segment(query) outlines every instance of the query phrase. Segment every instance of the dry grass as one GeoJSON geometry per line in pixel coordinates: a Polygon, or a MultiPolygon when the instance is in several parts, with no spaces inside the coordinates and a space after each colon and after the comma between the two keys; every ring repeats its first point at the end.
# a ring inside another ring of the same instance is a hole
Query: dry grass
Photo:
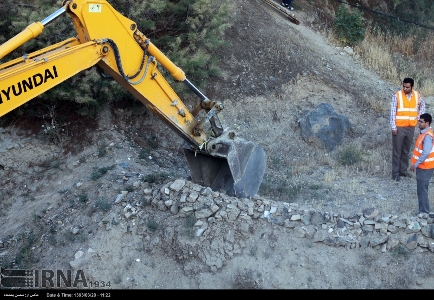
{"type": "Polygon", "coordinates": [[[421,45],[419,49],[418,47],[417,55],[420,60],[425,62],[432,61],[432,55],[434,52],[434,33],[431,32],[424,40],[420,42],[421,45]]]}
{"type": "Polygon", "coordinates": [[[355,48],[355,50],[363,59],[364,63],[381,76],[386,79],[395,82],[398,78],[398,72],[396,67],[393,62],[391,48],[387,40],[387,37],[381,34],[377,35],[373,34],[369,28],[365,33],[365,37],[362,43],[355,48]]]}
{"type": "Polygon", "coordinates": [[[288,165],[291,165],[291,176],[295,176],[301,174],[306,174],[311,170],[316,167],[318,163],[316,159],[307,157],[309,158],[307,158],[302,160],[297,160],[293,162],[290,158],[287,159],[288,165]]]}
{"type": "Polygon", "coordinates": [[[382,101],[378,101],[378,99],[374,97],[367,97],[363,99],[365,100],[364,101],[368,103],[370,108],[376,113],[379,114],[386,113],[389,111],[390,107],[390,103],[382,101]]]}
{"type": "Polygon", "coordinates": [[[420,92],[423,94],[421,95],[430,96],[434,95],[434,78],[427,78],[424,82],[420,89],[420,92]]]}
{"type": "MultiPolygon", "coordinates": [[[[387,46],[388,47],[390,52],[393,53],[399,53],[405,56],[411,56],[415,54],[414,52],[415,38],[415,37],[410,35],[408,36],[395,36],[387,35],[380,33],[377,37],[383,40],[382,44],[387,46]]],[[[371,36],[372,35],[372,31],[369,31],[371,36]]]]}
{"type": "MultiPolygon", "coordinates": [[[[391,151],[387,151],[384,147],[380,147],[382,148],[377,148],[365,153],[363,157],[363,161],[361,161],[352,168],[357,171],[362,171],[365,173],[374,175],[387,175],[390,173],[391,161],[391,151]]],[[[359,148],[362,149],[364,148],[359,148]]]]}
{"type": "MultiPolygon", "coordinates": [[[[373,70],[383,78],[388,81],[396,83],[400,83],[404,77],[413,77],[415,80],[415,87],[425,96],[430,96],[434,95],[434,74],[432,71],[432,64],[426,62],[431,62],[434,51],[434,34],[430,33],[422,40],[418,40],[415,36],[409,35],[404,37],[377,32],[371,28],[367,28],[364,39],[360,44],[354,47],[355,52],[360,56],[365,66],[373,70]]],[[[370,103],[371,107],[377,112],[384,112],[387,108],[377,102],[370,103]]],[[[334,37],[332,33],[328,33],[328,39],[334,44],[344,46],[334,37]]]]}

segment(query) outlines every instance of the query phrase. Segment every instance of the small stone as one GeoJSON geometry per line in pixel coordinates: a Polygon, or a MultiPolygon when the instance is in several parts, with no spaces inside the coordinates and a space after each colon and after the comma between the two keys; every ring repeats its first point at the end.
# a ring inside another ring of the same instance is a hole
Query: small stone
{"type": "Polygon", "coordinates": [[[363,214],[365,218],[370,220],[371,219],[375,218],[379,213],[377,209],[373,208],[368,208],[363,210],[363,214]]]}
{"type": "Polygon", "coordinates": [[[187,198],[187,194],[183,193],[180,198],[179,202],[181,203],[185,203],[187,198]]]}
{"type": "Polygon", "coordinates": [[[299,227],[295,227],[294,230],[294,235],[299,238],[304,238],[306,234],[306,230],[303,229],[305,228],[299,227]]]}
{"type": "Polygon", "coordinates": [[[199,220],[194,224],[194,226],[199,227],[200,227],[205,223],[203,221],[199,220]]]}
{"type": "Polygon", "coordinates": [[[298,214],[294,215],[292,215],[290,219],[292,221],[296,221],[301,219],[301,216],[298,214]]]}
{"type": "Polygon", "coordinates": [[[382,223],[376,223],[374,226],[375,230],[377,230],[386,229],[387,231],[388,224],[382,223]]]}
{"type": "Polygon", "coordinates": [[[124,196],[124,194],[118,194],[115,201],[115,204],[120,202],[124,196]]]}
{"type": "Polygon", "coordinates": [[[418,243],[417,242],[417,236],[418,235],[414,234],[407,240],[406,246],[408,249],[413,250],[417,247],[418,243]]]}
{"type": "Polygon", "coordinates": [[[177,192],[181,190],[185,185],[185,181],[180,179],[175,180],[170,186],[170,190],[171,189],[177,192]]]}
{"type": "Polygon", "coordinates": [[[133,187],[137,188],[138,187],[142,184],[141,183],[140,181],[136,181],[133,183],[133,187]]]}
{"type": "Polygon", "coordinates": [[[78,259],[83,256],[84,252],[80,250],[76,252],[75,255],[75,259],[78,259]]]}
{"type": "Polygon", "coordinates": [[[421,230],[421,226],[420,225],[417,221],[412,221],[414,222],[410,222],[410,223],[407,227],[406,229],[406,233],[415,233],[420,231],[421,230]]]}
{"type": "Polygon", "coordinates": [[[345,226],[342,218],[338,220],[337,223],[337,227],[340,228],[344,228],[345,226]]]}
{"type": "Polygon", "coordinates": [[[198,193],[194,192],[193,192],[188,196],[187,201],[190,202],[195,202],[199,195],[198,193]]]}
{"type": "Polygon", "coordinates": [[[173,214],[177,214],[179,211],[179,205],[176,201],[171,207],[170,210],[173,214]]]}
{"type": "Polygon", "coordinates": [[[399,228],[393,225],[388,225],[387,228],[388,231],[393,234],[398,232],[399,230],[399,228]]]}
{"type": "Polygon", "coordinates": [[[240,230],[245,233],[249,233],[249,225],[246,223],[241,223],[240,226],[240,230]]]}

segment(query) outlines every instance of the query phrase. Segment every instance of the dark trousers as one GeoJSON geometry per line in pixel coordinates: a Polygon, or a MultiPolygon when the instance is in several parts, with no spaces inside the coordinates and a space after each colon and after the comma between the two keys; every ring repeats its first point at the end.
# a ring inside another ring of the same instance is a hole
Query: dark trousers
{"type": "Polygon", "coordinates": [[[392,135],[392,142],[393,146],[392,157],[392,176],[394,177],[399,175],[399,173],[404,173],[408,170],[410,155],[410,149],[413,142],[415,128],[413,125],[408,127],[397,127],[397,135],[392,135]]]}
{"type": "Polygon", "coordinates": [[[434,169],[422,169],[418,168],[416,169],[417,191],[419,210],[420,213],[429,213],[429,206],[428,189],[429,183],[433,173],[434,169]]]}

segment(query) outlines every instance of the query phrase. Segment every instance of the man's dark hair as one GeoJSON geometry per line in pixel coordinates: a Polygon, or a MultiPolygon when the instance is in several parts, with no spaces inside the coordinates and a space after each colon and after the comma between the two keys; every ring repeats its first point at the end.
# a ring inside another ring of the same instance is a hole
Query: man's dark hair
{"type": "Polygon", "coordinates": [[[421,114],[419,118],[424,120],[427,124],[428,122],[430,126],[432,121],[432,116],[428,113],[423,113],[425,114],[421,114]]]}
{"type": "Polygon", "coordinates": [[[414,79],[410,78],[404,78],[403,83],[410,83],[412,88],[414,85],[414,79]]]}

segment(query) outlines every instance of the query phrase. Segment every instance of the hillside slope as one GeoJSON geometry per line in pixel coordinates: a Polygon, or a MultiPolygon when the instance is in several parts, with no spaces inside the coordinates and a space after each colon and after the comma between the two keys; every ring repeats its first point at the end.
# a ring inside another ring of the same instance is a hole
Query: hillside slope
{"type": "MultiPolygon", "coordinates": [[[[89,280],[110,283],[110,288],[201,288],[205,289],[220,288],[431,288],[434,283],[433,271],[429,267],[434,262],[433,253],[426,247],[404,248],[411,234],[403,231],[400,236],[401,246],[383,252],[381,247],[361,247],[359,242],[339,247],[314,241],[309,226],[283,226],[259,215],[238,215],[234,213],[249,207],[245,199],[233,199],[189,182],[186,162],[180,151],[183,142],[154,116],[147,114],[139,118],[128,110],[106,108],[98,119],[98,129],[89,129],[78,154],[60,144],[49,144],[38,136],[14,127],[3,128],[0,146],[3,184],[1,190],[0,256],[4,267],[44,269],[83,270],[89,280]],[[191,210],[183,206],[178,212],[174,202],[191,203],[191,210]],[[194,209],[207,217],[195,219],[188,212],[194,209]],[[154,137],[159,146],[151,146],[149,136],[154,137]],[[181,185],[177,195],[174,181],[181,185]]],[[[220,55],[225,77],[209,84],[205,91],[208,97],[223,101],[225,124],[237,130],[241,137],[262,144],[267,154],[267,168],[263,186],[253,201],[265,207],[279,207],[289,203],[294,215],[308,214],[312,211],[348,218],[374,207],[383,218],[410,220],[417,203],[415,178],[406,178],[400,183],[391,181],[389,172],[391,145],[387,107],[393,92],[400,87],[400,83],[388,83],[362,66],[355,57],[329,43],[323,35],[309,27],[316,14],[311,11],[293,11],[301,23],[297,26],[258,0],[238,0],[235,25],[227,33],[231,46],[220,55]],[[329,103],[339,113],[348,117],[354,129],[342,147],[329,153],[303,141],[300,136],[299,119],[320,103],[329,103]],[[337,153],[349,145],[360,147],[366,151],[363,164],[359,168],[339,166],[336,161],[337,153]],[[265,193],[277,195],[271,199],[265,193]]],[[[328,226],[329,232],[343,232],[328,226]]],[[[424,225],[433,220],[417,220],[424,225]]]]}

